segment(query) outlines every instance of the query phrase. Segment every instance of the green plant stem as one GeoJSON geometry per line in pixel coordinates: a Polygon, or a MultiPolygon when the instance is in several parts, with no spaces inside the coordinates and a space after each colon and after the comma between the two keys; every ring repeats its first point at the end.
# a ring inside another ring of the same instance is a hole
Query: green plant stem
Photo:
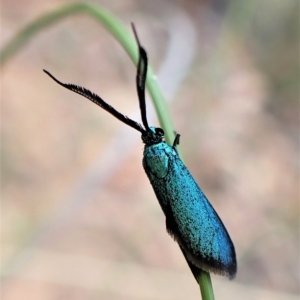
{"type": "Polygon", "coordinates": [[[213,300],[215,299],[214,296],[212,284],[210,275],[209,273],[205,271],[201,271],[199,278],[198,276],[198,281],[202,298],[204,300],[213,300]]]}
{"type": "MultiPolygon", "coordinates": [[[[79,14],[87,14],[93,17],[103,25],[116,39],[123,47],[135,64],[137,64],[138,58],[138,51],[136,43],[133,37],[118,19],[102,8],[93,4],[81,3],[75,3],[61,8],[46,14],[40,17],[28,25],[15,36],[0,52],[0,65],[2,66],[29,42],[29,40],[46,27],[56,23],[61,20],[70,15],[79,14]]],[[[151,66],[149,65],[147,77],[147,87],[153,101],[158,117],[161,126],[164,130],[167,143],[171,145],[173,143],[175,135],[172,121],[162,94],[151,66]]],[[[212,285],[209,273],[202,271],[198,280],[203,300],[214,300],[212,285]]]]}

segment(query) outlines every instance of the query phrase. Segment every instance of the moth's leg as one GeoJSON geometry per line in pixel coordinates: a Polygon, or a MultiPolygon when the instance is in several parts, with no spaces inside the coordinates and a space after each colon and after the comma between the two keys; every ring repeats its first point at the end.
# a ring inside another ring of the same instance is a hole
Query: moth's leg
{"type": "Polygon", "coordinates": [[[179,145],[180,139],[180,134],[179,134],[175,132],[176,135],[172,146],[175,151],[177,152],[176,146],[179,145]]]}

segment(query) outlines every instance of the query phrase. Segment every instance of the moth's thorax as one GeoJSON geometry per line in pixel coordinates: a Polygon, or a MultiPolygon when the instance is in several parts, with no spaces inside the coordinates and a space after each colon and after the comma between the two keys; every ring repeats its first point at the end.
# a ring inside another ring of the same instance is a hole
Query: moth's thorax
{"type": "Polygon", "coordinates": [[[146,172],[148,176],[158,178],[163,178],[168,174],[169,168],[169,162],[172,157],[176,156],[177,152],[170,146],[165,142],[160,143],[149,146],[147,144],[144,149],[143,165],[146,172]]]}

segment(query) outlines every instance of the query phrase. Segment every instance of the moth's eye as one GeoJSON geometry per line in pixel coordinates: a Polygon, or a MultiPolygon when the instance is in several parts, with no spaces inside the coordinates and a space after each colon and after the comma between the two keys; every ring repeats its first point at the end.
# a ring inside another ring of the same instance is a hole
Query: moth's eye
{"type": "Polygon", "coordinates": [[[155,131],[156,134],[160,136],[164,136],[164,132],[163,129],[160,128],[156,128],[155,131]]]}

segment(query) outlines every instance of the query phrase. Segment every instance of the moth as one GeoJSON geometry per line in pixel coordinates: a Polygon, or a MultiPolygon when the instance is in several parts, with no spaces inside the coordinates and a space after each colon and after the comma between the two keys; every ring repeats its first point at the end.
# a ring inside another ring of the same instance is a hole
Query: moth
{"type": "Polygon", "coordinates": [[[140,108],[142,125],[117,111],[96,94],[83,87],[72,84],[62,83],[46,70],[44,70],[56,83],[90,100],[122,122],[140,132],[142,141],[145,145],[142,164],[166,218],[166,229],[178,244],[196,280],[197,280],[202,270],[226,276],[231,279],[235,277],[237,270],[237,265],[235,249],[230,237],[222,221],[180,158],[176,148],[179,143],[179,134],[177,134],[172,145],[168,145],[164,139],[164,132],[162,128],[149,126],[146,113],[145,88],[148,64],[147,53],[140,43],[134,25],[131,26],[137,43],[139,56],[136,79],[136,85],[140,108]]]}

